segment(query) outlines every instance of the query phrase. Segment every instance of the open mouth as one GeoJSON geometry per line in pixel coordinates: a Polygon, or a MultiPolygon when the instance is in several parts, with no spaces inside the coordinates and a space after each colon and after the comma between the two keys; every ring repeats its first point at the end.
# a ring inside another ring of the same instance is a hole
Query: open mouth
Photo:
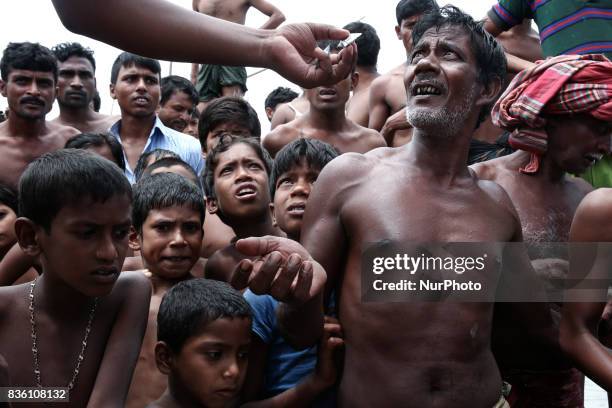
{"type": "Polygon", "coordinates": [[[168,261],[174,263],[179,263],[189,261],[191,260],[191,257],[187,256],[165,256],[161,257],[161,260],[166,261],[168,261]]]}
{"type": "Polygon", "coordinates": [[[304,213],[306,205],[306,203],[294,203],[287,207],[287,212],[289,215],[298,216],[302,216],[304,213]]]}
{"type": "Polygon", "coordinates": [[[337,94],[336,90],[332,88],[323,88],[319,90],[319,96],[325,96],[329,97],[332,96],[336,96],[337,94]]]}
{"type": "Polygon", "coordinates": [[[417,84],[412,87],[412,94],[416,96],[422,96],[441,95],[442,93],[441,88],[436,85],[430,84],[417,84]]]}
{"type": "Polygon", "coordinates": [[[603,154],[599,153],[591,153],[584,156],[587,160],[591,162],[591,165],[595,164],[595,163],[603,158],[603,154]]]}
{"type": "Polygon", "coordinates": [[[144,97],[137,97],[133,99],[136,104],[142,105],[145,105],[149,103],[149,102],[148,98],[144,97]]]}
{"type": "Polygon", "coordinates": [[[254,198],[257,194],[257,190],[255,186],[251,185],[246,185],[239,187],[235,194],[235,196],[239,198],[240,199],[249,199],[254,198]]]}
{"type": "Polygon", "coordinates": [[[120,271],[116,268],[101,268],[96,270],[91,274],[95,275],[100,276],[107,276],[118,275],[120,271]]]}

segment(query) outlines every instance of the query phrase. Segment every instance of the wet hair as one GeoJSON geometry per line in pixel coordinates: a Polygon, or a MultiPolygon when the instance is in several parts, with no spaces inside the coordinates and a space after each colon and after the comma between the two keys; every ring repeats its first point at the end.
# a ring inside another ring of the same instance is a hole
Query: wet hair
{"type": "Polygon", "coordinates": [[[218,144],[214,147],[207,157],[205,170],[203,176],[204,191],[207,198],[217,198],[214,189],[214,172],[219,160],[219,155],[227,151],[234,145],[241,143],[251,147],[259,158],[263,163],[267,174],[270,175],[273,166],[273,162],[267,150],[261,146],[258,139],[249,137],[248,138],[226,134],[221,137],[218,144]]]}
{"type": "Polygon", "coordinates": [[[65,148],[82,149],[88,150],[91,147],[99,147],[108,146],[114,159],[115,164],[123,171],[125,171],[125,160],[122,147],[115,137],[107,133],[81,133],[69,139],[65,144],[65,148]]]}
{"type": "Polygon", "coordinates": [[[96,90],[93,96],[92,101],[93,105],[93,109],[95,112],[99,112],[101,107],[101,98],[99,93],[97,89],[96,90]]]}
{"type": "Polygon", "coordinates": [[[329,144],[316,139],[300,138],[284,146],[277,154],[274,160],[273,168],[269,180],[270,192],[273,200],[275,193],[278,178],[295,167],[299,166],[304,159],[308,167],[321,171],[328,163],[340,154],[334,147],[329,144]]]}
{"type": "Polygon", "coordinates": [[[70,149],[61,149],[43,155],[29,164],[22,176],[19,183],[19,216],[26,217],[35,223],[41,226],[49,233],[53,219],[62,208],[90,199],[97,203],[103,203],[115,196],[124,196],[132,198],[132,192],[130,184],[122,171],[112,162],[86,150],[70,149]]]}
{"type": "Polygon", "coordinates": [[[15,69],[37,71],[52,72],[55,82],[57,82],[58,72],[57,60],[53,53],[48,48],[43,46],[38,43],[23,42],[21,43],[9,43],[3,53],[0,63],[0,75],[3,81],[7,81],[11,71],[15,69]]]}
{"type": "Polygon", "coordinates": [[[18,203],[17,192],[13,189],[5,185],[0,184],[0,203],[12,209],[15,214],[19,213],[18,212],[18,203]]]}
{"type": "Polygon", "coordinates": [[[439,7],[435,0],[400,0],[396,7],[396,16],[397,24],[401,26],[402,20],[412,17],[416,15],[423,14],[439,10],[439,7]]]}
{"type": "Polygon", "coordinates": [[[358,48],[357,66],[372,67],[376,67],[380,48],[380,40],[374,27],[366,23],[360,22],[352,22],[342,27],[352,33],[363,33],[360,37],[355,40],[358,48]]]}
{"type": "Polygon", "coordinates": [[[245,100],[239,97],[222,97],[214,100],[206,107],[199,118],[198,129],[198,133],[202,149],[206,151],[206,140],[209,132],[219,125],[226,123],[230,123],[241,126],[249,130],[250,136],[259,139],[261,135],[261,126],[257,114],[250,104],[245,100]]]}
{"type": "Polygon", "coordinates": [[[93,51],[90,48],[84,47],[79,43],[75,42],[64,42],[66,43],[61,43],[52,48],[52,51],[56,57],[59,62],[64,62],[71,57],[75,57],[86,58],[91,64],[95,73],[96,68],[96,64],[93,51]]]}
{"type": "Polygon", "coordinates": [[[201,333],[207,325],[216,320],[224,318],[243,318],[252,319],[252,312],[249,305],[240,292],[231,287],[228,283],[204,278],[196,278],[180,282],[167,291],[162,300],[157,317],[157,340],[165,342],[173,353],[178,354],[188,339],[201,333]]]}
{"type": "Polygon", "coordinates": [[[174,75],[163,77],[160,82],[161,88],[161,96],[160,105],[164,105],[172,96],[175,92],[183,92],[188,96],[194,106],[197,105],[199,99],[196,89],[190,81],[180,76],[174,75]]]}
{"type": "Polygon", "coordinates": [[[132,210],[132,225],[138,232],[142,232],[142,227],[148,216],[151,210],[159,210],[177,206],[185,206],[190,208],[199,213],[201,224],[203,224],[205,215],[205,206],[203,197],[200,189],[184,177],[174,173],[160,173],[143,177],[138,183],[134,185],[134,198],[132,210]]]}
{"type": "Polygon", "coordinates": [[[192,167],[187,163],[178,157],[163,157],[151,164],[144,170],[140,176],[139,180],[142,180],[147,177],[151,176],[154,170],[160,168],[166,168],[174,166],[178,166],[182,167],[188,171],[193,178],[187,179],[193,182],[197,187],[201,189],[200,180],[198,176],[192,167]]]}
{"type": "Polygon", "coordinates": [[[122,67],[130,67],[134,66],[147,69],[160,77],[161,69],[159,61],[127,52],[122,52],[115,60],[111,69],[111,84],[116,84],[119,72],[122,67]]]}
{"type": "MultiPolygon", "coordinates": [[[[424,15],[415,26],[412,32],[412,42],[416,46],[427,30],[433,29],[438,30],[445,26],[458,27],[464,31],[469,37],[472,52],[475,58],[479,74],[479,80],[481,84],[486,85],[496,78],[503,84],[506,77],[506,60],[504,49],[489,33],[484,30],[484,21],[476,21],[469,15],[463,12],[456,7],[448,5],[436,11],[424,15]]],[[[481,123],[490,112],[492,106],[484,106],[480,113],[478,123],[481,123]]]]}
{"type": "Polygon", "coordinates": [[[275,109],[278,104],[286,103],[291,101],[298,97],[298,93],[289,88],[283,87],[278,87],[268,94],[265,100],[265,108],[275,109]]]}
{"type": "Polygon", "coordinates": [[[165,157],[169,157],[180,158],[180,156],[172,151],[164,149],[155,149],[148,152],[142,153],[138,160],[137,164],[134,171],[135,180],[138,182],[142,175],[144,171],[148,166],[148,162],[151,157],[153,157],[155,161],[165,157]]]}

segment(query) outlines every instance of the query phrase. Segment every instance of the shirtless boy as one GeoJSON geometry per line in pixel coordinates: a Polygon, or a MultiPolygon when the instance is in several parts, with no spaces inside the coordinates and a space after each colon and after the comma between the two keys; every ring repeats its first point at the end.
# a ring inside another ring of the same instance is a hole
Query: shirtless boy
{"type": "Polygon", "coordinates": [[[53,122],[61,125],[74,127],[80,131],[93,133],[106,132],[118,118],[97,113],[91,106],[93,99],[97,92],[97,82],[95,76],[96,65],[92,50],[84,47],[78,43],[63,43],[55,46],[52,50],[58,60],[58,66],[57,99],[60,110],[60,115],[53,122]]]}
{"type": "MultiPolygon", "coordinates": [[[[90,152],[68,149],[43,155],[29,166],[19,182],[20,214],[15,226],[19,244],[26,254],[38,258],[44,273],[32,283],[0,288],[0,353],[6,358],[10,371],[11,386],[44,387],[68,387],[70,402],[57,404],[69,407],[100,406],[123,406],[144,333],[150,293],[149,283],[141,273],[119,274],[128,248],[128,234],[131,223],[131,187],[116,165],[90,152]]],[[[26,408],[41,405],[23,403],[26,408]]]]}
{"type": "MultiPolygon", "coordinates": [[[[319,87],[306,90],[306,95],[310,103],[310,109],[307,113],[291,122],[276,128],[264,138],[262,144],[273,157],[285,145],[299,138],[312,138],[320,140],[333,146],[341,153],[351,152],[364,153],[375,148],[385,146],[384,141],[378,132],[358,125],[346,117],[345,109],[351,91],[357,83],[357,77],[354,72],[345,79],[330,87],[319,87]]],[[[320,43],[319,47],[323,49],[329,46],[332,53],[337,52],[340,46],[338,42],[320,43]]]]}
{"type": "Polygon", "coordinates": [[[265,110],[267,118],[271,122],[277,108],[278,107],[284,104],[292,101],[299,96],[297,93],[291,89],[286,87],[278,87],[269,93],[265,100],[265,110]]]}
{"type": "Polygon", "coordinates": [[[4,51],[0,65],[0,92],[7,100],[9,108],[8,119],[0,124],[0,155],[2,159],[0,166],[0,183],[16,189],[20,177],[28,164],[45,153],[63,148],[69,138],[79,133],[77,129],[46,121],[45,116],[51,109],[55,98],[57,78],[57,60],[50,50],[38,44],[26,43],[10,43],[4,51]]]}
{"type": "Polygon", "coordinates": [[[290,102],[280,105],[275,111],[271,119],[271,130],[273,130],[279,126],[290,122],[302,116],[307,113],[310,107],[310,104],[304,88],[302,88],[302,94],[290,102]]]}
{"type": "MultiPolygon", "coordinates": [[[[246,91],[246,71],[244,67],[235,67],[215,65],[204,65],[192,64],[191,79],[197,90],[199,97],[198,109],[202,111],[211,100],[223,96],[243,96],[246,91]]],[[[192,6],[194,11],[235,23],[245,25],[247,12],[252,7],[270,17],[261,28],[263,29],[274,29],[285,21],[285,17],[280,10],[266,0],[193,0],[192,6]]]]}
{"type": "MultiPolygon", "coordinates": [[[[382,133],[388,145],[394,147],[404,145],[410,141],[412,130],[406,121],[403,109],[406,105],[406,96],[404,90],[404,74],[409,62],[404,62],[389,72],[374,80],[370,88],[369,107],[370,112],[368,127],[382,132],[385,123],[387,125],[382,133]]],[[[438,8],[435,0],[401,0],[396,7],[397,25],[395,29],[397,36],[403,43],[407,58],[409,59],[413,45],[412,40],[412,30],[423,14],[438,8]]]]}
{"type": "MultiPolygon", "coordinates": [[[[278,312],[281,327],[295,345],[311,345],[320,334],[323,317],[323,285],[339,288],[339,317],[345,336],[346,353],[339,393],[339,404],[352,407],[391,406],[429,407],[466,406],[480,408],[506,405],[500,396],[502,381],[490,347],[493,303],[365,303],[361,301],[362,251],[366,244],[384,241],[399,242],[497,242],[521,240],[521,227],[517,214],[503,189],[491,181],[481,181],[472,175],[465,164],[471,136],[483,112],[487,110],[499,91],[506,70],[503,50],[471,17],[448,5],[438,13],[424,17],[415,28],[413,49],[406,74],[407,114],[415,129],[413,141],[404,149],[380,149],[364,155],[350,154],[340,156],[324,169],[308,202],[301,239],[307,251],[291,241],[274,238],[254,238],[236,242],[236,248],[249,255],[268,254],[262,268],[258,265],[253,276],[253,262],[242,261],[233,280],[237,287],[249,286],[254,293],[270,293],[281,301],[278,312]],[[285,267],[285,273],[275,276],[280,264],[285,267]],[[378,194],[375,211],[372,196],[378,194]]],[[[497,285],[497,272],[487,275],[487,285],[497,285]]],[[[517,318],[523,311],[519,303],[495,305],[516,308],[517,318]]],[[[546,312],[531,310],[532,314],[546,312]]]]}
{"type": "Polygon", "coordinates": [[[145,274],[149,277],[153,292],[149,309],[149,318],[147,328],[129,392],[126,406],[132,408],[141,408],[160,397],[166,388],[166,381],[163,375],[157,370],[155,362],[155,349],[157,326],[157,315],[162,298],[168,290],[179,282],[192,278],[191,269],[198,260],[202,238],[202,227],[205,209],[200,190],[192,183],[180,175],[167,173],[145,176],[134,188],[133,229],[130,235],[130,248],[140,251],[145,269],[145,274]]]}

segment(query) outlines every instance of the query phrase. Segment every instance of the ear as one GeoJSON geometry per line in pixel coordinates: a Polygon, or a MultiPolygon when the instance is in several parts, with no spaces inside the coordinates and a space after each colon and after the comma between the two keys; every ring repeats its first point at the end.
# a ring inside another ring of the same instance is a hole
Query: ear
{"type": "Polygon", "coordinates": [[[154,350],[156,364],[158,369],[162,374],[167,375],[171,373],[173,365],[173,355],[167,344],[162,341],[156,343],[154,350]]]}
{"type": "Polygon", "coordinates": [[[355,89],[358,85],[360,77],[358,72],[355,71],[355,72],[351,74],[351,91],[355,89]]]}
{"type": "Polygon", "coordinates": [[[266,115],[271,122],[272,117],[274,112],[273,112],[272,108],[268,107],[265,108],[266,115]]]}
{"type": "Polygon", "coordinates": [[[140,235],[133,226],[130,226],[130,230],[128,236],[128,243],[130,248],[134,251],[140,251],[141,247],[140,240],[140,235]]]}
{"type": "Polygon", "coordinates": [[[206,204],[207,210],[209,214],[216,214],[218,210],[218,204],[216,199],[214,198],[207,197],[206,200],[206,204]]]}
{"type": "Polygon", "coordinates": [[[275,215],[274,208],[275,208],[274,203],[270,202],[269,204],[269,208],[271,213],[272,221],[274,227],[278,227],[278,226],[275,215]]]}
{"type": "Polygon", "coordinates": [[[493,104],[497,99],[501,90],[502,86],[503,80],[502,78],[493,78],[489,83],[481,85],[483,88],[479,97],[475,103],[479,106],[485,106],[493,104]]]}
{"type": "Polygon", "coordinates": [[[0,93],[3,97],[7,97],[6,88],[6,82],[0,79],[0,93]]]}
{"type": "Polygon", "coordinates": [[[42,228],[35,224],[29,218],[21,217],[15,221],[15,231],[18,243],[24,253],[32,258],[38,256],[41,252],[38,240],[38,234],[42,232],[42,228]]]}
{"type": "Polygon", "coordinates": [[[112,99],[116,99],[115,89],[115,85],[111,83],[109,86],[110,95],[112,99]]]}
{"type": "Polygon", "coordinates": [[[395,27],[395,32],[398,40],[402,40],[400,33],[400,27],[401,26],[397,25],[395,27]]]}

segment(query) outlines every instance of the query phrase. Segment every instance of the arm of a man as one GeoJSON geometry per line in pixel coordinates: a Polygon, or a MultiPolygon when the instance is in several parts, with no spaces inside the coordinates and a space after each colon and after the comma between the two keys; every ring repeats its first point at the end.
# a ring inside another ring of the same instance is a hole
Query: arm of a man
{"type": "Polygon", "coordinates": [[[381,131],[387,119],[390,115],[390,109],[386,102],[385,96],[387,84],[389,80],[386,76],[381,76],[373,81],[370,88],[369,99],[369,118],[368,127],[377,131],[381,131]]]}
{"type": "Polygon", "coordinates": [[[285,16],[279,9],[269,2],[265,0],[250,0],[251,6],[270,18],[259,28],[264,29],[272,29],[276,28],[286,20],[285,16]]]}

